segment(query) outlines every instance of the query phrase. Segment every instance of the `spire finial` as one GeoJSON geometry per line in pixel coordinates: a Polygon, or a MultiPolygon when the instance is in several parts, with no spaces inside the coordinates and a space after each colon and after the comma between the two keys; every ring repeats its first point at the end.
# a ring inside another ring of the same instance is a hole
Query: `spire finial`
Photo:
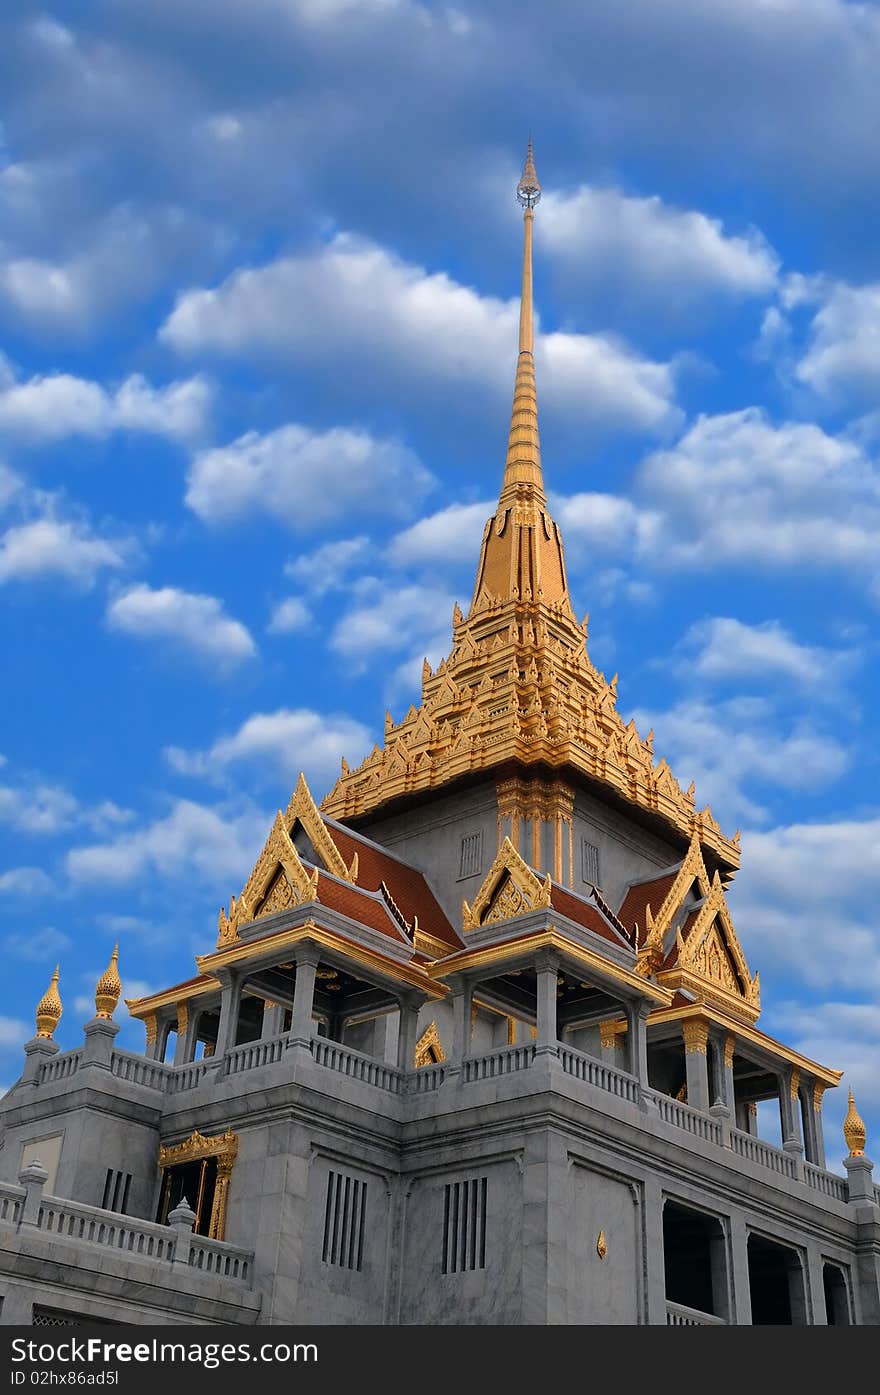
{"type": "Polygon", "coordinates": [[[863,1156],[866,1142],[866,1127],[855,1106],[852,1089],[850,1087],[848,1097],[848,1107],[843,1126],[844,1137],[848,1148],[850,1157],[863,1156]]]}
{"type": "Polygon", "coordinates": [[[117,966],[118,962],[118,941],[115,946],[108,966],[97,982],[95,992],[96,1013],[99,1018],[111,1018],[120,997],[122,988],[117,966]]]}
{"type": "Polygon", "coordinates": [[[532,210],[541,199],[541,188],[537,175],[534,163],[532,140],[529,136],[526,158],[523,165],[521,177],[517,186],[516,196],[519,202],[525,207],[532,210]]]}
{"type": "Polygon", "coordinates": [[[58,990],[59,970],[61,965],[56,965],[51,981],[45,993],[37,1005],[36,1014],[37,1036],[51,1039],[62,1014],[62,1004],[58,990]]]}
{"type": "Polygon", "coordinates": [[[516,196],[523,208],[524,224],[524,242],[519,333],[519,353],[502,496],[505,500],[518,492],[517,487],[528,486],[541,504],[545,503],[541,465],[534,363],[533,289],[532,272],[532,228],[535,208],[542,194],[535,168],[532,143],[530,138],[520,180],[517,185],[516,196]]]}

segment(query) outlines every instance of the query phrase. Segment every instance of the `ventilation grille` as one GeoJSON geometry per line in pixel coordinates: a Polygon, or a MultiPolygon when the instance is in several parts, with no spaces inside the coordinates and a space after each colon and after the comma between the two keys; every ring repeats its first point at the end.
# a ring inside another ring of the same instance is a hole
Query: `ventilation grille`
{"type": "Polygon", "coordinates": [[[329,1264],[358,1271],[362,1269],[367,1184],[345,1174],[330,1171],[328,1175],[323,1241],[322,1260],[329,1264]]]}
{"type": "Polygon", "coordinates": [[[443,1258],[441,1271],[445,1274],[485,1268],[487,1177],[445,1184],[443,1258]]]}
{"type": "Polygon", "coordinates": [[[463,836],[461,843],[459,880],[479,873],[482,865],[482,831],[463,836]]]}
{"type": "Polygon", "coordinates": [[[582,880],[594,886],[599,884],[599,849],[586,839],[582,839],[582,880]]]}
{"type": "Polygon", "coordinates": [[[126,1215],[132,1178],[131,1174],[108,1168],[106,1174],[102,1203],[101,1208],[126,1215]]]}

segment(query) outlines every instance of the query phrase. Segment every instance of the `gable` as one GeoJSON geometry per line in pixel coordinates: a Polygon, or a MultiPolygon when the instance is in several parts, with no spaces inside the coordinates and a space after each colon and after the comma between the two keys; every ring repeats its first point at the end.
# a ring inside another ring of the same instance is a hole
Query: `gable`
{"type": "Polygon", "coordinates": [[[549,907],[551,903],[551,879],[549,872],[543,882],[528,866],[514,847],[510,839],[506,837],[472,905],[463,900],[463,932],[474,930],[484,924],[502,921],[535,909],[549,907]]]}
{"type": "Polygon", "coordinates": [[[720,878],[716,872],[704,902],[687,916],[684,926],[677,931],[675,941],[662,968],[657,974],[657,981],[669,987],[686,989],[697,998],[715,1002],[749,1020],[756,1020],[760,1010],[760,981],[757,972],[752,978],[729,911],[720,878]]]}

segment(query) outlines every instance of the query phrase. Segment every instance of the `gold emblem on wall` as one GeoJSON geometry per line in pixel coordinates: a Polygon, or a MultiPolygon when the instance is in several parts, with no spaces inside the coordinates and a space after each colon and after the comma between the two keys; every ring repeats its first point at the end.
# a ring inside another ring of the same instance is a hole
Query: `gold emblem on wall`
{"type": "Polygon", "coordinates": [[[599,1232],[596,1246],[596,1250],[600,1260],[605,1260],[607,1253],[607,1243],[604,1229],[599,1232]]]}

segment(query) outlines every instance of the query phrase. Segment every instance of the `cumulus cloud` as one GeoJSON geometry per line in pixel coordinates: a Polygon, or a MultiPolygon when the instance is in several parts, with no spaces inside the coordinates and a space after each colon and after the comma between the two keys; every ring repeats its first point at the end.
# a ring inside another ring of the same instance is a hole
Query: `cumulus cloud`
{"type": "Polygon", "coordinates": [[[281,709],[274,712],[253,714],[232,734],[218,738],[209,749],[198,751],[187,751],[177,747],[166,748],[165,755],[172,768],[183,774],[213,779],[228,767],[240,763],[255,765],[293,782],[301,769],[315,789],[329,785],[338,773],[341,754],[348,750],[359,751],[370,745],[369,731],[361,722],[341,714],[325,714],[309,709],[281,709]]]}
{"type": "MultiPolygon", "coordinates": [[[[0,823],[26,834],[53,835],[77,826],[86,826],[98,833],[127,823],[133,815],[130,811],[109,800],[90,805],[79,800],[63,785],[51,783],[36,773],[24,772],[15,783],[0,784],[0,823]]],[[[34,876],[30,884],[35,891],[44,890],[43,874],[32,868],[18,868],[3,875],[9,878],[8,890],[24,889],[28,878],[34,876]]]]}
{"type": "Polygon", "coordinates": [[[268,633],[279,634],[285,634],[297,632],[308,627],[312,620],[311,611],[299,597],[293,596],[285,599],[274,608],[267,627],[268,633]]]}
{"type": "MultiPolygon", "coordinates": [[[[216,289],[189,291],[180,297],[160,336],[182,353],[209,352],[239,357],[256,354],[295,364],[312,363],[331,369],[338,384],[342,366],[362,380],[416,392],[444,385],[498,399],[509,397],[519,312],[518,301],[486,297],[446,275],[405,262],[382,247],[343,234],[315,252],[281,258],[261,268],[238,270],[216,289]]],[[[639,431],[663,429],[678,418],[672,366],[643,358],[623,343],[606,337],[557,331],[537,336],[536,363],[541,380],[542,404],[574,420],[613,423],[618,429],[639,431]]]]}
{"type": "Polygon", "coordinates": [[[418,566],[450,563],[464,563],[475,564],[477,543],[485,523],[496,507],[495,500],[470,504],[455,503],[421,519],[395,536],[388,547],[388,559],[396,566],[418,566]]]}
{"type": "Polygon", "coordinates": [[[38,963],[59,958],[62,952],[70,948],[73,943],[69,936],[53,927],[46,927],[37,931],[23,931],[11,933],[3,937],[2,944],[5,953],[21,960],[38,963]]]}
{"type": "Polygon", "coordinates": [[[0,388],[0,434],[34,442],[53,442],[72,436],[103,438],[117,429],[185,439],[198,436],[204,429],[212,394],[208,382],[200,377],[174,382],[164,387],[154,387],[141,375],[131,375],[114,390],[108,390],[95,382],[63,373],[36,377],[20,382],[8,382],[0,388]]]}
{"type": "Polygon", "coordinates": [[[86,589],[92,587],[100,571],[124,569],[133,553],[133,543],[127,539],[109,539],[97,536],[85,519],[63,519],[50,514],[9,528],[0,537],[0,584],[11,581],[27,582],[42,579],[62,579],[86,589]]]}
{"type": "Polygon", "coordinates": [[[660,304],[675,315],[701,301],[770,294],[777,280],[778,259],[761,234],[753,228],[742,235],[727,235],[721,222],[700,212],[672,207],[657,197],[631,197],[616,189],[583,185],[571,191],[546,190],[541,204],[541,247],[571,287],[572,282],[589,293],[594,310],[597,293],[601,299],[626,297],[644,313],[646,303],[660,304]]]}
{"type": "Polygon", "coordinates": [[[795,368],[796,378],[820,395],[835,403],[871,405],[875,403],[880,382],[880,283],[856,286],[820,278],[803,290],[802,301],[814,296],[821,302],[809,326],[809,341],[795,368]]]}
{"type": "Polygon", "coordinates": [[[738,820],[759,823],[767,818],[766,809],[758,802],[754,791],[806,791],[818,789],[836,780],[847,768],[851,754],[839,741],[800,718],[785,733],[780,731],[780,720],[765,699],[736,697],[718,703],[687,697],[665,711],[635,713],[640,730],[655,729],[657,753],[665,755],[680,781],[695,780],[698,806],[708,802],[722,823],[738,820]]]}
{"type": "Polygon", "coordinates": [[[213,809],[191,801],[177,800],[166,816],[106,842],[71,849],[66,856],[67,871],[75,884],[121,885],[132,883],[149,874],[168,879],[190,879],[194,873],[216,885],[243,878],[251,868],[267,832],[266,817],[251,809],[213,809]]]}
{"type": "MultiPolygon", "coordinates": [[[[52,881],[40,867],[24,866],[10,869],[0,874],[0,893],[21,897],[46,896],[52,892],[52,881]]],[[[0,790],[0,806],[2,806],[4,790],[0,790]]]]}
{"type": "Polygon", "coordinates": [[[152,588],[144,584],[138,584],[121,593],[108,606],[106,620],[109,628],[143,638],[169,644],[178,652],[190,654],[228,666],[242,662],[256,654],[256,646],[246,626],[225,614],[222,602],[214,596],[191,593],[172,587],[152,588]]]}
{"type": "Polygon", "coordinates": [[[330,637],[330,647],[340,655],[357,660],[378,652],[391,653],[402,650],[436,635],[439,619],[444,623],[447,649],[455,596],[445,591],[429,585],[411,585],[396,587],[381,582],[376,578],[366,577],[357,582],[353,590],[356,604],[339,619],[330,637]]]}
{"type": "Polygon", "coordinates": [[[365,431],[336,428],[323,432],[295,424],[288,424],[264,435],[251,431],[224,447],[203,451],[194,458],[188,477],[186,503],[207,523],[224,524],[253,513],[268,513],[292,531],[305,532],[353,513],[405,515],[417,507],[434,480],[412,451],[397,441],[377,439],[365,431]]]}
{"type": "Polygon", "coordinates": [[[374,550],[371,540],[365,534],[326,543],[308,552],[299,554],[285,563],[284,574],[317,597],[347,585],[351,571],[372,559],[374,550]]]}
{"type": "Polygon", "coordinates": [[[856,656],[851,653],[798,642],[778,621],[749,625],[733,617],[712,617],[691,625],[680,646],[688,655],[686,666],[691,675],[714,681],[756,676],[766,679],[784,678],[801,687],[812,688],[825,684],[833,676],[836,696],[841,675],[851,670],[856,656]]]}
{"type": "Polygon", "coordinates": [[[25,1041],[34,1035],[34,1029],[33,1025],[5,1016],[0,1016],[0,1047],[14,1047],[23,1045],[25,1041]]]}

